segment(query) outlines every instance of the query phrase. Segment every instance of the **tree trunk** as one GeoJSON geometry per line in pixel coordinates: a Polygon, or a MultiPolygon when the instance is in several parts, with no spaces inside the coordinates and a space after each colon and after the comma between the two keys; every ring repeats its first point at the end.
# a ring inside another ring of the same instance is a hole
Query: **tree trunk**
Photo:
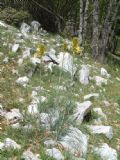
{"type": "Polygon", "coordinates": [[[99,53],[99,0],[94,0],[94,4],[93,15],[93,32],[92,45],[92,49],[93,55],[96,59],[98,57],[99,53]]]}
{"type": "Polygon", "coordinates": [[[83,43],[85,43],[87,30],[87,24],[88,14],[89,4],[89,0],[86,0],[85,4],[84,17],[84,25],[83,29],[84,27],[83,34],[83,43]]]}
{"type": "Polygon", "coordinates": [[[83,41],[83,36],[84,22],[84,5],[83,0],[80,0],[80,19],[79,30],[79,34],[80,44],[82,47],[83,41]]]}
{"type": "Polygon", "coordinates": [[[100,43],[99,50],[99,58],[100,62],[104,63],[103,62],[105,61],[105,57],[106,57],[109,50],[109,43],[110,35],[112,32],[112,28],[114,24],[115,26],[117,14],[120,6],[120,1],[116,0],[112,1],[114,0],[110,0],[108,8],[108,12],[106,16],[106,17],[102,31],[101,35],[102,35],[100,40],[99,43],[100,43]]]}

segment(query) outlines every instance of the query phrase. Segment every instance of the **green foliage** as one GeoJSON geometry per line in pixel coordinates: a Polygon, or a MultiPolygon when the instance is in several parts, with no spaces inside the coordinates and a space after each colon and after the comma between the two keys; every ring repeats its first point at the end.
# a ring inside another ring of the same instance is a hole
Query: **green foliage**
{"type": "Polygon", "coordinates": [[[22,10],[19,10],[19,11],[13,8],[9,7],[2,9],[0,9],[0,20],[2,20],[8,24],[16,26],[18,26],[23,22],[27,22],[31,20],[32,19],[30,14],[26,11],[22,10]]]}

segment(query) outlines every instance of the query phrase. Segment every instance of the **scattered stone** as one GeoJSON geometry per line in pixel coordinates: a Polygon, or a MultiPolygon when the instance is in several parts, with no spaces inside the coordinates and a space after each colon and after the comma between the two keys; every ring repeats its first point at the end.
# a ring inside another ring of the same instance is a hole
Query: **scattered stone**
{"type": "Polygon", "coordinates": [[[41,24],[37,21],[32,21],[31,23],[31,27],[33,32],[38,32],[41,26],[41,24]]]}
{"type": "Polygon", "coordinates": [[[59,67],[61,68],[66,72],[70,72],[72,76],[73,74],[74,76],[74,74],[76,70],[76,68],[73,63],[73,57],[67,52],[60,52],[58,56],[59,67]]]}
{"type": "Polygon", "coordinates": [[[29,58],[31,53],[30,52],[31,48],[26,48],[23,53],[22,59],[26,59],[29,58]]]}
{"type": "Polygon", "coordinates": [[[40,113],[40,117],[42,125],[43,126],[46,128],[50,129],[51,126],[54,126],[59,117],[59,115],[58,111],[55,111],[53,112],[48,113],[50,114],[46,113],[40,113]]]}
{"type": "Polygon", "coordinates": [[[64,148],[65,150],[69,151],[69,152],[77,157],[81,157],[81,158],[86,156],[88,145],[88,137],[79,130],[78,128],[70,127],[68,131],[67,135],[65,135],[65,136],[61,138],[60,142],[64,148]]]}
{"type": "Polygon", "coordinates": [[[103,101],[103,102],[106,107],[110,106],[110,103],[107,101],[103,101]]]}
{"type": "Polygon", "coordinates": [[[52,157],[57,160],[64,160],[64,156],[62,154],[58,149],[54,148],[50,149],[47,149],[46,151],[49,156],[52,157]]]}
{"type": "Polygon", "coordinates": [[[14,123],[16,124],[12,124],[11,127],[17,129],[21,128],[20,127],[20,124],[18,123],[14,123]]]}
{"type": "Polygon", "coordinates": [[[66,91],[66,87],[64,86],[54,86],[54,89],[64,91],[66,91]]]}
{"type": "Polygon", "coordinates": [[[79,81],[82,82],[80,83],[85,85],[89,84],[89,78],[90,70],[88,65],[82,65],[82,69],[78,72],[79,76],[79,81]]]}
{"type": "Polygon", "coordinates": [[[22,159],[27,160],[40,160],[39,155],[40,154],[35,154],[29,150],[25,151],[24,150],[22,157],[22,159]]]}
{"type": "Polygon", "coordinates": [[[12,72],[12,74],[16,75],[20,75],[18,73],[18,70],[13,69],[12,72]]]}
{"type": "Polygon", "coordinates": [[[31,104],[28,106],[28,110],[27,110],[29,114],[34,115],[38,115],[39,113],[38,104],[31,104]]]}
{"type": "Polygon", "coordinates": [[[10,58],[6,57],[3,59],[3,61],[5,64],[8,63],[9,59],[10,58]]]}
{"type": "Polygon", "coordinates": [[[99,157],[100,155],[101,160],[117,160],[117,154],[116,150],[108,146],[108,144],[104,143],[99,147],[94,149],[94,153],[98,155],[99,157]]]}
{"type": "Polygon", "coordinates": [[[23,62],[23,58],[20,58],[20,60],[19,58],[17,62],[19,66],[21,66],[23,62]]]}
{"type": "Polygon", "coordinates": [[[4,143],[0,142],[0,149],[1,151],[4,147],[4,143]]]}
{"type": "Polygon", "coordinates": [[[120,81],[120,78],[118,77],[116,77],[116,80],[120,81]]]}
{"type": "Polygon", "coordinates": [[[16,83],[23,86],[24,88],[26,86],[29,81],[29,78],[26,76],[22,77],[19,77],[16,81],[16,83]]]}
{"type": "Polygon", "coordinates": [[[14,44],[12,47],[12,52],[16,53],[18,50],[20,45],[18,44],[14,44]]]}
{"type": "Polygon", "coordinates": [[[53,67],[56,65],[52,62],[48,63],[48,64],[46,68],[47,71],[49,69],[51,73],[53,71],[53,67]]]}
{"type": "Polygon", "coordinates": [[[91,109],[92,105],[91,101],[86,101],[82,103],[77,102],[76,105],[77,103],[77,109],[76,107],[75,112],[73,116],[73,119],[76,120],[76,121],[79,126],[82,122],[85,116],[90,112],[92,108],[91,109]]]}
{"type": "Polygon", "coordinates": [[[107,120],[107,116],[103,113],[101,108],[94,108],[93,111],[99,115],[99,117],[100,115],[103,120],[107,120]]]}
{"type": "Polygon", "coordinates": [[[38,58],[33,57],[29,60],[31,60],[31,62],[35,67],[36,65],[41,63],[41,60],[38,58]]]}
{"type": "Polygon", "coordinates": [[[115,106],[113,107],[119,107],[120,105],[117,103],[112,104],[115,106]]]}
{"type": "Polygon", "coordinates": [[[99,86],[101,86],[103,84],[107,85],[107,80],[106,79],[99,76],[95,76],[96,85],[99,86]]]}
{"type": "Polygon", "coordinates": [[[3,143],[0,143],[0,149],[3,150],[16,149],[21,149],[21,146],[18,144],[13,140],[9,138],[6,138],[3,143]]]}
{"type": "Polygon", "coordinates": [[[84,96],[84,100],[88,100],[94,98],[94,97],[98,98],[99,97],[99,93],[92,93],[84,96]]]}
{"type": "Polygon", "coordinates": [[[34,88],[36,90],[34,91],[41,92],[45,90],[42,86],[38,86],[34,88]]]}
{"type": "Polygon", "coordinates": [[[1,21],[0,22],[0,26],[5,27],[3,28],[8,28],[8,25],[1,21]]]}
{"type": "Polygon", "coordinates": [[[93,123],[95,125],[102,125],[102,121],[101,118],[98,118],[94,120],[93,123]]]}
{"type": "Polygon", "coordinates": [[[23,127],[24,130],[29,131],[33,129],[33,126],[30,124],[26,125],[23,127]]]}
{"type": "Polygon", "coordinates": [[[47,53],[47,57],[49,57],[49,58],[53,63],[58,64],[59,64],[59,63],[54,51],[52,50],[51,50],[47,53]]]}
{"type": "Polygon", "coordinates": [[[101,76],[103,76],[109,78],[110,77],[110,73],[109,75],[107,71],[105,68],[101,68],[101,76]]]}
{"type": "Polygon", "coordinates": [[[57,142],[51,139],[47,140],[44,142],[44,144],[47,148],[48,147],[54,147],[57,143],[57,142]]]}
{"type": "Polygon", "coordinates": [[[94,125],[96,126],[92,125],[87,127],[90,129],[90,130],[92,134],[104,134],[107,138],[112,139],[113,135],[112,127],[110,126],[100,126],[94,125]]]}
{"type": "Polygon", "coordinates": [[[20,29],[22,34],[26,37],[27,37],[27,33],[29,33],[31,28],[28,24],[24,23],[22,23],[20,29]]]}
{"type": "Polygon", "coordinates": [[[11,111],[10,112],[6,112],[4,115],[4,116],[7,120],[8,121],[17,122],[23,119],[23,117],[19,110],[20,109],[11,109],[11,111]]]}
{"type": "Polygon", "coordinates": [[[0,56],[3,56],[5,54],[2,52],[0,52],[0,56]]]}

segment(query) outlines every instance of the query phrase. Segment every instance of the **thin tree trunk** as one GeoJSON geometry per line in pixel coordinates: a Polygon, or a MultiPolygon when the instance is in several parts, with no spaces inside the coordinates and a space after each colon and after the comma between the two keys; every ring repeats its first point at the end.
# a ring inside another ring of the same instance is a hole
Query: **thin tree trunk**
{"type": "Polygon", "coordinates": [[[116,18],[120,5],[120,1],[116,0],[112,1],[113,0],[110,0],[108,8],[108,13],[106,17],[102,32],[102,36],[100,41],[99,52],[99,59],[101,63],[102,61],[102,64],[105,60],[105,58],[108,52],[109,48],[108,49],[109,43],[108,45],[109,41],[110,35],[112,31],[113,24],[117,23],[116,22],[116,18]]]}
{"type": "Polygon", "coordinates": [[[84,21],[84,5],[83,0],[80,0],[80,19],[79,30],[79,34],[80,44],[82,47],[83,41],[83,35],[84,21]]]}
{"type": "Polygon", "coordinates": [[[99,53],[99,0],[94,0],[94,4],[93,15],[93,32],[92,45],[93,55],[96,59],[98,57],[99,53]]]}
{"type": "Polygon", "coordinates": [[[84,25],[83,38],[83,43],[85,43],[86,36],[87,30],[87,24],[88,14],[89,4],[89,0],[86,0],[85,5],[84,18],[84,25]]]}

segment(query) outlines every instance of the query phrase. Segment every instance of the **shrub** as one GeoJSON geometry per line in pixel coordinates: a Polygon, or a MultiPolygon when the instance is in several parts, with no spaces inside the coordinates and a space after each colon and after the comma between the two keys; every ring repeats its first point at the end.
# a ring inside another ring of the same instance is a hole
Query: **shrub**
{"type": "Polygon", "coordinates": [[[17,10],[13,8],[9,7],[2,9],[0,9],[0,20],[4,21],[5,22],[10,25],[18,26],[23,22],[29,22],[32,18],[30,14],[29,15],[28,11],[21,10],[17,10]]]}

